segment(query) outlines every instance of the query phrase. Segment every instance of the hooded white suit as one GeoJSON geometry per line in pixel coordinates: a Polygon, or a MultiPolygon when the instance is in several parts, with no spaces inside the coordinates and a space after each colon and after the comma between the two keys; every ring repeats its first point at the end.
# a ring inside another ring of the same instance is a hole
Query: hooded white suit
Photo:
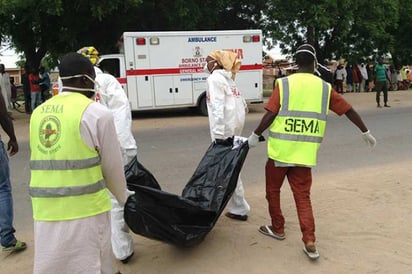
{"type": "MultiPolygon", "coordinates": [[[[99,68],[95,67],[96,78],[95,79],[98,85],[95,100],[108,108],[113,113],[117,136],[122,150],[123,164],[125,165],[130,162],[131,159],[137,155],[137,149],[136,142],[132,134],[131,127],[131,121],[132,123],[129,101],[122,87],[115,77],[109,74],[102,72],[99,68]]],[[[134,250],[132,237],[129,233],[129,229],[124,220],[124,207],[120,205],[114,196],[110,195],[112,204],[111,217],[111,229],[112,233],[111,237],[113,253],[117,259],[122,260],[130,256],[134,250]]]]}
{"type": "MultiPolygon", "coordinates": [[[[241,136],[245,120],[245,111],[247,106],[244,99],[237,88],[235,83],[232,79],[232,72],[222,69],[215,69],[207,79],[207,103],[210,129],[212,141],[219,139],[224,139],[235,136],[241,136]]],[[[230,213],[238,215],[245,215],[250,211],[250,207],[244,197],[244,193],[243,184],[239,176],[238,182],[234,193],[227,205],[227,209],[230,213]]]]}

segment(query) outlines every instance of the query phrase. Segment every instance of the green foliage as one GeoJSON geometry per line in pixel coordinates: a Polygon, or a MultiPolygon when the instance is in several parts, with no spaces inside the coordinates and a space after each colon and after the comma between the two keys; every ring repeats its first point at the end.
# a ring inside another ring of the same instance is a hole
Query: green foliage
{"type": "Polygon", "coordinates": [[[115,31],[109,23],[115,20],[122,21],[120,16],[124,15],[128,7],[137,7],[142,0],[96,0],[88,1],[66,0],[8,0],[6,1],[0,1],[0,33],[11,38],[12,44],[18,51],[23,52],[30,68],[38,68],[44,56],[48,53],[55,58],[69,51],[75,51],[84,45],[91,44],[105,39],[111,41],[118,39],[120,31],[115,31]]]}
{"type": "Polygon", "coordinates": [[[409,25],[412,20],[412,6],[396,0],[383,0],[376,2],[353,0],[319,0],[315,1],[299,0],[282,1],[278,0],[202,0],[92,0],[88,1],[70,0],[0,0],[0,42],[9,37],[13,45],[19,52],[23,52],[28,64],[36,69],[42,61],[52,67],[61,55],[67,52],[76,50],[84,46],[94,45],[101,54],[117,52],[117,41],[124,31],[161,31],[242,29],[261,28],[266,38],[265,43],[269,49],[274,44],[279,45],[285,54],[291,54],[300,43],[309,42],[315,46],[319,60],[343,58],[350,61],[356,61],[390,52],[395,62],[401,64],[412,63],[412,30],[409,25]]]}
{"type": "Polygon", "coordinates": [[[410,66],[412,63],[412,30],[411,26],[412,18],[412,5],[408,4],[401,4],[400,6],[397,27],[393,29],[392,33],[394,38],[393,41],[393,49],[391,52],[394,61],[395,67],[399,68],[403,65],[409,64],[410,66]]]}
{"type": "Polygon", "coordinates": [[[284,53],[292,53],[297,45],[306,42],[313,44],[317,50],[319,60],[336,58],[355,59],[373,55],[376,48],[380,53],[390,51],[394,41],[391,31],[396,27],[399,8],[399,1],[387,0],[372,2],[353,0],[322,0],[318,1],[294,0],[285,1],[277,0],[269,1],[268,17],[275,20],[268,20],[266,28],[271,30],[269,35],[284,49],[284,53]]]}
{"type": "Polygon", "coordinates": [[[249,29],[259,27],[259,23],[262,17],[261,12],[265,6],[265,1],[257,0],[252,3],[248,0],[206,0],[200,1],[176,0],[172,1],[166,0],[161,0],[153,1],[145,0],[138,8],[133,11],[134,16],[127,22],[127,31],[168,31],[191,30],[209,30],[242,29],[249,29]]]}

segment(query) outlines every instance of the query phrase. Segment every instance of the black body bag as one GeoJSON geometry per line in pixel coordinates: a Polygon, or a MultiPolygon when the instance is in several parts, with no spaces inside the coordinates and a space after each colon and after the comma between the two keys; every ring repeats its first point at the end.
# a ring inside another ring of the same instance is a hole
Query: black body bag
{"type": "Polygon", "coordinates": [[[179,246],[191,246],[201,242],[214,226],[234,191],[238,180],[239,174],[249,149],[247,142],[237,141],[237,145],[233,146],[233,138],[229,138],[223,143],[212,143],[209,147],[191,178],[183,190],[181,196],[162,191],[154,176],[137,161],[131,163],[125,170],[128,188],[136,193],[128,197],[125,207],[124,214],[125,221],[133,232],[145,237],[158,240],[179,246]]]}

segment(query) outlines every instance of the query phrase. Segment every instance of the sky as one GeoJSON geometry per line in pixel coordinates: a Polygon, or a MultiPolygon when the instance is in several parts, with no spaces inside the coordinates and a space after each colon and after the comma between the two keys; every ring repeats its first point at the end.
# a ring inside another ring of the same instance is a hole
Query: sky
{"type": "Polygon", "coordinates": [[[1,48],[0,49],[0,55],[16,55],[16,54],[13,48],[10,49],[7,45],[2,44],[1,48]]]}
{"type": "Polygon", "coordinates": [[[288,59],[285,55],[281,54],[281,51],[279,47],[276,46],[270,50],[266,51],[271,58],[275,60],[283,60],[288,59]]]}

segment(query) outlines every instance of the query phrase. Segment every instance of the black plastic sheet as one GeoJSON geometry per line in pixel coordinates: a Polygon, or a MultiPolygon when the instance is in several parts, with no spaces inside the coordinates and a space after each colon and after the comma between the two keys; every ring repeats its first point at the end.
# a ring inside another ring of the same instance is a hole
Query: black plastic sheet
{"type": "Polygon", "coordinates": [[[233,139],[229,138],[225,143],[212,143],[209,147],[191,178],[184,188],[181,196],[162,191],[154,176],[137,161],[125,169],[128,188],[136,193],[129,197],[126,203],[124,216],[127,224],[134,233],[150,238],[180,246],[191,246],[201,242],[214,226],[229,200],[235,189],[240,172],[249,149],[247,142],[240,141],[237,145],[233,145],[233,139]]]}

